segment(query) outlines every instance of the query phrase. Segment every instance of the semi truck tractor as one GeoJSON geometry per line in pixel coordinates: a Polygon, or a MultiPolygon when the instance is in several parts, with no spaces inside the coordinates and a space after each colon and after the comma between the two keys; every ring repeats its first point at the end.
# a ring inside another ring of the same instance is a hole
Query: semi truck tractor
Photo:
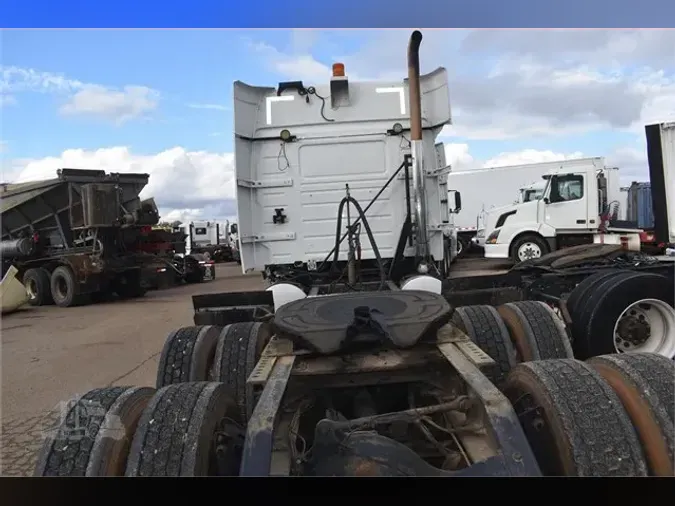
{"type": "MultiPolygon", "coordinates": [[[[565,324],[543,301],[523,300],[525,285],[517,287],[522,298],[498,306],[464,306],[449,301],[471,300],[467,287],[444,285],[447,259],[456,251],[448,248],[446,179],[435,161],[434,138],[451,118],[446,70],[419,75],[420,32],[414,31],[408,46],[408,78],[389,82],[350,82],[343,64],[334,64],[330,83],[314,85],[295,80],[268,87],[234,83],[234,117],[239,237],[243,270],[261,271],[271,285],[265,290],[194,295],[194,324],[170,333],[161,352],[155,387],[102,387],[77,398],[59,428],[46,437],[34,474],[41,476],[497,476],[672,476],[672,416],[665,415],[672,403],[674,361],[655,353],[628,354],[606,353],[586,361],[574,357],[565,324]],[[82,427],[90,440],[81,440],[82,427]]],[[[491,279],[493,297],[500,280],[491,279]]]]}

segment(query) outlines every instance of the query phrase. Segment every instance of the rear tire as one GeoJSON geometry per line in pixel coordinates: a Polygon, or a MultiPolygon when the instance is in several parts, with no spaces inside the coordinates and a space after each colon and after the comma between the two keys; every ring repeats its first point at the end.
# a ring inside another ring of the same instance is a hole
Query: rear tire
{"type": "Polygon", "coordinates": [[[548,305],[540,301],[519,301],[500,305],[497,310],[509,331],[512,340],[515,346],[520,362],[527,362],[537,360],[574,358],[572,348],[563,322],[548,305]]]}
{"type": "Polygon", "coordinates": [[[69,307],[83,304],[86,300],[86,295],[79,293],[79,287],[75,275],[69,266],[63,265],[58,267],[52,272],[50,286],[52,297],[56,305],[60,307],[69,307]]]}
{"type": "Polygon", "coordinates": [[[609,269],[598,272],[582,280],[570,293],[566,302],[567,308],[573,323],[572,328],[574,333],[574,323],[576,320],[576,316],[582,309],[589,293],[593,291],[594,287],[605,280],[620,273],[631,272],[617,269],[609,269]],[[582,301],[580,305],[578,301],[582,301]]]}
{"type": "Polygon", "coordinates": [[[34,476],[123,476],[131,440],[143,410],[154,394],[154,389],[145,387],[109,387],[92,390],[80,398],[72,400],[59,427],[46,437],[36,465],[34,476]]]}
{"type": "Polygon", "coordinates": [[[578,309],[574,328],[574,351],[578,358],[585,359],[595,356],[626,352],[650,352],[657,353],[671,359],[675,357],[675,310],[673,310],[673,284],[665,277],[657,274],[628,271],[624,273],[618,273],[595,284],[587,294],[585,306],[578,309]],[[649,304],[656,308],[654,316],[648,308],[643,311],[639,306],[633,306],[641,301],[653,301],[649,304]],[[630,314],[625,313],[632,305],[635,309],[630,314]]]}
{"type": "Polygon", "coordinates": [[[616,394],[595,370],[587,364],[575,360],[566,359],[523,363],[518,365],[510,374],[504,388],[504,393],[511,401],[543,474],[549,476],[647,476],[647,468],[638,437],[629,418],[616,394]]]}
{"type": "Polygon", "coordinates": [[[252,387],[247,384],[247,379],[257,364],[263,350],[271,338],[271,332],[269,324],[246,322],[244,323],[234,323],[225,327],[220,334],[213,364],[212,379],[227,384],[234,396],[240,412],[241,419],[247,421],[250,417],[257,401],[252,387]]]}
{"type": "Polygon", "coordinates": [[[128,271],[116,278],[114,284],[114,290],[120,298],[124,299],[141,297],[144,296],[147,290],[142,284],[140,272],[136,271],[128,271]]]}
{"type": "Polygon", "coordinates": [[[662,356],[648,353],[632,353],[617,355],[608,355],[591,358],[588,362],[604,379],[612,388],[621,400],[640,438],[647,460],[652,475],[673,477],[675,473],[675,374],[675,362],[662,356]]]}
{"type": "Polygon", "coordinates": [[[31,268],[26,271],[23,277],[23,283],[26,288],[29,298],[29,304],[33,306],[38,306],[49,305],[54,303],[51,292],[51,281],[49,271],[43,268],[31,268]]]}
{"type": "Polygon", "coordinates": [[[238,476],[243,446],[243,430],[239,424],[237,407],[226,386],[221,383],[205,382],[171,384],[157,391],[143,413],[132,441],[125,476],[238,476]]]}
{"type": "Polygon", "coordinates": [[[478,346],[496,362],[496,366],[484,373],[497,386],[501,385],[512,368],[517,364],[516,351],[512,343],[508,330],[496,309],[488,305],[478,305],[474,306],[457,307],[453,315],[453,322],[478,346]]]}
{"type": "Polygon", "coordinates": [[[170,384],[201,381],[208,381],[211,366],[213,361],[220,328],[208,325],[209,326],[195,326],[181,328],[169,334],[165,342],[160,358],[157,375],[156,385],[158,389],[170,384]]]}
{"type": "Polygon", "coordinates": [[[467,236],[462,235],[458,235],[457,240],[457,246],[458,244],[456,258],[462,258],[466,256],[471,246],[471,240],[466,237],[467,236]]]}

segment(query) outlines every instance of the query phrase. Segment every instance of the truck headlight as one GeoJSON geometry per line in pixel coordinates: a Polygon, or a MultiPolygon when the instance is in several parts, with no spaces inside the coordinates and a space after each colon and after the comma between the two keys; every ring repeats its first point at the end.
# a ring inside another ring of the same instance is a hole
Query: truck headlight
{"type": "Polygon", "coordinates": [[[486,244],[494,244],[497,242],[499,235],[500,230],[498,229],[496,230],[495,230],[488,236],[486,240],[486,244]]]}
{"type": "Polygon", "coordinates": [[[479,238],[483,238],[485,235],[485,231],[484,229],[480,229],[479,231],[478,229],[476,236],[479,238]]]}

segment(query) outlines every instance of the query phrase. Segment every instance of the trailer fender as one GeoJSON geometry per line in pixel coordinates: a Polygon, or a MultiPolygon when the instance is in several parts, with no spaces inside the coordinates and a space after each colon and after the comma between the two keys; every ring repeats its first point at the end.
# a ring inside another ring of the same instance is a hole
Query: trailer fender
{"type": "Polygon", "coordinates": [[[274,309],[276,310],[287,303],[307,297],[306,293],[299,287],[293,284],[287,283],[276,283],[267,288],[266,291],[271,291],[273,296],[274,304],[274,309]]]}
{"type": "Polygon", "coordinates": [[[416,290],[429,292],[437,294],[442,294],[442,281],[434,277],[426,275],[417,275],[419,276],[414,276],[404,281],[401,285],[401,290],[416,290]]]}
{"type": "Polygon", "coordinates": [[[96,278],[103,272],[104,268],[103,262],[92,259],[90,255],[86,254],[80,254],[76,255],[70,255],[59,258],[59,265],[64,265],[70,267],[75,275],[79,285],[83,288],[92,284],[96,284],[98,280],[96,278]]]}

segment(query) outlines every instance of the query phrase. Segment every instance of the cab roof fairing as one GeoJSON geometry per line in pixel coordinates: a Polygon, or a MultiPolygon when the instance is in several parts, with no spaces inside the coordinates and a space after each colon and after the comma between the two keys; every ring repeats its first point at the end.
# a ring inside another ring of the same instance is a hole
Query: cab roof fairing
{"type": "MultiPolygon", "coordinates": [[[[382,132],[382,124],[389,128],[395,123],[400,123],[405,130],[410,128],[410,112],[407,79],[387,82],[367,81],[349,82],[350,105],[333,109],[330,104],[330,88],[328,84],[315,86],[317,94],[326,100],[324,115],[333,121],[327,122],[321,115],[322,100],[315,96],[309,96],[309,105],[295,89],[284,90],[279,97],[275,88],[254,86],[238,81],[234,82],[234,136],[249,139],[276,137],[282,129],[301,128],[304,136],[315,132],[321,136],[346,129],[348,124],[355,124],[359,134],[363,134],[369,127],[375,132],[382,132]],[[317,131],[317,125],[323,129],[317,131]]],[[[452,122],[447,72],[446,68],[441,67],[420,77],[422,100],[422,128],[441,127],[452,122]]]]}

